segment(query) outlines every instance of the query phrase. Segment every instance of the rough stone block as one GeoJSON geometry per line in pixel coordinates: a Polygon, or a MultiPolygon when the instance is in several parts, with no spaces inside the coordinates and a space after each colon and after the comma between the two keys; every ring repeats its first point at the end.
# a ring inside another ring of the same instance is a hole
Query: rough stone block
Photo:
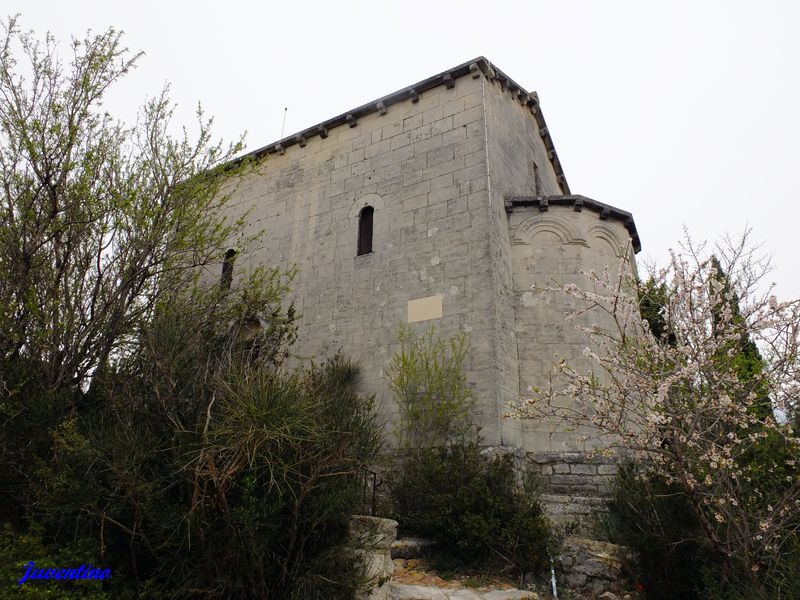
{"type": "Polygon", "coordinates": [[[429,586],[398,584],[400,583],[390,582],[390,597],[394,600],[448,600],[443,591],[439,588],[429,586]]]}
{"type": "MultiPolygon", "coordinates": [[[[452,117],[446,117],[437,121],[436,121],[431,124],[431,135],[445,134],[453,130],[453,121],[452,117]]],[[[453,143],[451,142],[445,142],[443,137],[443,143],[453,143]]]]}
{"type": "Polygon", "coordinates": [[[392,558],[402,558],[406,559],[415,558],[419,558],[423,556],[435,546],[435,542],[429,539],[417,538],[402,538],[396,540],[391,545],[391,554],[392,558]]]}
{"type": "Polygon", "coordinates": [[[442,146],[442,134],[438,134],[436,135],[432,135],[426,139],[422,139],[414,143],[414,150],[416,154],[424,153],[434,149],[442,146]]]}
{"type": "Polygon", "coordinates": [[[403,120],[403,131],[406,132],[415,129],[419,128],[422,124],[422,114],[414,114],[408,117],[403,120]]]}
{"type": "Polygon", "coordinates": [[[515,589],[509,590],[497,590],[485,593],[482,597],[486,600],[537,600],[538,596],[534,593],[535,592],[515,589]]]}
{"type": "Polygon", "coordinates": [[[570,464],[570,472],[574,474],[585,475],[597,475],[598,471],[598,467],[594,465],[588,464],[570,464]]]}
{"type": "Polygon", "coordinates": [[[371,144],[364,149],[363,152],[365,158],[371,158],[377,155],[385,153],[391,151],[391,140],[383,140],[376,143],[371,144]]]}
{"type": "Polygon", "coordinates": [[[449,600],[481,600],[482,596],[471,590],[467,589],[462,589],[458,590],[448,590],[445,592],[449,600]]]}
{"type": "Polygon", "coordinates": [[[478,106],[474,107],[454,115],[453,126],[456,127],[461,127],[477,121],[483,121],[482,107],[478,106]]]}

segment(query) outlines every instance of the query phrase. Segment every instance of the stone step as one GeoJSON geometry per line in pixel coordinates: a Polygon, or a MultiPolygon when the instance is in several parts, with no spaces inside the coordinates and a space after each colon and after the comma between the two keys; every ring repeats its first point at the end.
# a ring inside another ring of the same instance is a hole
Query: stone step
{"type": "Polygon", "coordinates": [[[477,592],[467,589],[446,589],[430,586],[400,584],[392,582],[390,585],[389,600],[538,600],[538,596],[535,592],[514,589],[506,590],[497,590],[486,592],[477,592]]]}
{"type": "Polygon", "coordinates": [[[435,544],[434,540],[412,537],[398,539],[391,544],[391,556],[393,559],[398,558],[408,559],[415,558],[419,558],[427,553],[435,544]]]}

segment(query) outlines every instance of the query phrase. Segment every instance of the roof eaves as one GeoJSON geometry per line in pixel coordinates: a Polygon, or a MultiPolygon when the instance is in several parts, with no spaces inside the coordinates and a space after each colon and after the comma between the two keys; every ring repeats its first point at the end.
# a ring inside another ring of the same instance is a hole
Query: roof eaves
{"type": "Polygon", "coordinates": [[[269,154],[283,154],[288,147],[297,144],[301,147],[305,146],[308,139],[317,136],[325,139],[331,129],[345,125],[356,127],[359,119],[374,112],[385,114],[391,105],[407,100],[418,101],[419,94],[442,85],[452,87],[456,79],[467,76],[474,78],[484,76],[493,82],[497,81],[499,85],[517,100],[529,108],[536,122],[561,189],[566,194],[571,193],[539,105],[539,98],[537,92],[528,92],[484,57],[481,56],[353,109],[275,142],[256,149],[237,159],[239,161],[247,157],[260,158],[269,154]]]}
{"type": "Polygon", "coordinates": [[[581,195],[555,195],[553,196],[513,196],[505,198],[506,212],[512,212],[515,207],[536,207],[541,211],[546,211],[551,206],[571,206],[574,210],[579,211],[586,209],[598,214],[601,220],[612,219],[622,222],[631,238],[634,251],[638,253],[641,249],[641,244],[632,213],[581,195]]]}

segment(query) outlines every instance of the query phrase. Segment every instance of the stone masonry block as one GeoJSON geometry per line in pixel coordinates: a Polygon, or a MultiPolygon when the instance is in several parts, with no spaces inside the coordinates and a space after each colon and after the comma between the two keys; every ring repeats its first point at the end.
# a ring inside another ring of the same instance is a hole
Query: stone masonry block
{"type": "Polygon", "coordinates": [[[377,155],[385,153],[391,150],[391,140],[383,140],[376,143],[371,144],[364,149],[364,158],[371,158],[377,155]]]}
{"type": "Polygon", "coordinates": [[[451,145],[437,148],[427,152],[426,157],[426,167],[432,167],[437,165],[454,159],[454,147],[451,145]]]}
{"type": "Polygon", "coordinates": [[[457,186],[453,185],[441,188],[436,190],[432,190],[429,195],[429,200],[430,204],[436,204],[449,201],[459,196],[459,190],[457,186]]]}
{"type": "Polygon", "coordinates": [[[467,199],[466,197],[461,197],[457,198],[454,198],[447,201],[447,215],[453,215],[465,212],[468,208],[467,199]]]}
{"type": "MultiPolygon", "coordinates": [[[[447,173],[442,175],[434,177],[424,177],[431,179],[431,191],[441,189],[453,185],[453,178],[452,173],[447,173]]],[[[422,174],[425,176],[425,173],[422,174]]]]}
{"type": "Polygon", "coordinates": [[[422,124],[422,114],[415,114],[408,117],[403,120],[403,131],[406,132],[415,129],[419,128],[422,124]]]}
{"type": "Polygon", "coordinates": [[[421,140],[414,143],[414,148],[415,154],[423,154],[428,151],[442,146],[442,134],[437,134],[430,137],[426,139],[421,140]]]}
{"type": "Polygon", "coordinates": [[[483,179],[486,175],[486,164],[481,163],[461,170],[454,174],[454,181],[458,183],[469,181],[475,179],[483,179]]]}
{"type": "Polygon", "coordinates": [[[598,467],[594,465],[588,464],[570,464],[570,472],[574,474],[585,475],[597,475],[598,471],[598,467]]]}
{"type": "Polygon", "coordinates": [[[434,166],[425,168],[423,175],[424,178],[434,178],[444,174],[451,173],[461,170],[465,167],[465,159],[463,155],[462,156],[453,158],[453,160],[442,162],[434,166]]]}
{"type": "MultiPolygon", "coordinates": [[[[448,130],[443,132],[442,142],[444,146],[453,145],[458,145],[466,142],[466,129],[462,127],[448,130]]],[[[480,148],[479,151],[484,149],[480,148]]]]}
{"type": "Polygon", "coordinates": [[[446,117],[437,121],[436,121],[431,124],[431,135],[443,134],[449,132],[453,129],[453,117],[446,117]]]}
{"type": "Polygon", "coordinates": [[[428,180],[423,180],[416,183],[409,185],[404,185],[403,190],[403,194],[406,196],[415,196],[428,193],[431,188],[431,182],[428,180]]]}
{"type": "Polygon", "coordinates": [[[434,122],[443,118],[442,110],[442,106],[437,106],[426,110],[422,114],[422,120],[423,124],[428,124],[434,122]]]}
{"type": "Polygon", "coordinates": [[[465,111],[465,97],[461,97],[447,102],[442,106],[443,112],[443,116],[455,115],[465,111]]]}
{"type": "Polygon", "coordinates": [[[454,115],[454,119],[453,123],[454,127],[460,127],[475,122],[483,120],[482,107],[478,106],[474,107],[454,115]]]}
{"type": "Polygon", "coordinates": [[[423,207],[427,206],[428,202],[427,194],[422,194],[417,196],[411,197],[403,200],[403,212],[406,213],[417,210],[423,207]]]}

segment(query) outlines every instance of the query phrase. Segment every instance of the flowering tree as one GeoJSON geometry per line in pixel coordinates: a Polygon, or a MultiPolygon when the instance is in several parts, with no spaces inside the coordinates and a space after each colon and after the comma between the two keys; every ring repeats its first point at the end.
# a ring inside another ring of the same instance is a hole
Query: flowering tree
{"type": "Polygon", "coordinates": [[[800,299],[781,303],[769,293],[759,293],[758,283],[768,267],[743,235],[736,243],[728,240],[711,254],[688,239],[666,268],[654,271],[647,288],[630,281],[628,266],[586,274],[588,286],[565,285],[557,288],[582,305],[570,318],[586,323],[586,317],[602,310],[604,326],[580,326],[590,341],[584,354],[593,367],[584,373],[561,359],[547,389],[531,389],[532,397],[521,399],[516,417],[555,420],[564,426],[594,430],[605,452],[624,452],[641,461],[645,475],[657,475],[684,493],[706,539],[730,571],[743,567],[754,579],[795,539],[800,523],[800,439],[789,423],[775,417],[796,410],[800,391],[800,299]],[[578,400],[578,408],[565,407],[564,395],[578,400]]]}

